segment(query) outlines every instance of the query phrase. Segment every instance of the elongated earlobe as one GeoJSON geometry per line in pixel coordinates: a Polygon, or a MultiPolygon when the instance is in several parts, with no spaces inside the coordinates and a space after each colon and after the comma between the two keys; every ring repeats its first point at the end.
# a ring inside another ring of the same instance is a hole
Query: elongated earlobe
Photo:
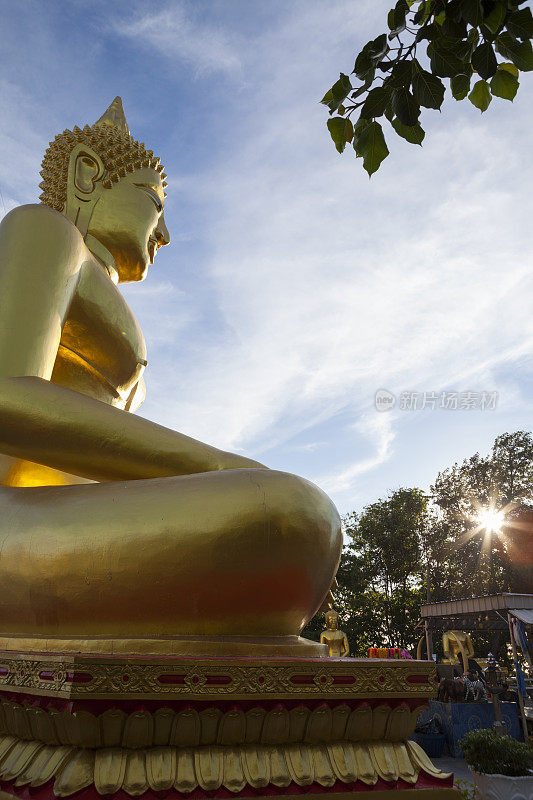
{"type": "Polygon", "coordinates": [[[95,205],[103,190],[103,181],[106,171],[102,159],[92,148],[84,144],[80,144],[73,148],[70,156],[67,181],[67,201],[64,213],[76,226],[85,237],[95,205]]]}
{"type": "Polygon", "coordinates": [[[94,191],[96,183],[102,175],[103,169],[103,165],[101,161],[97,160],[87,153],[83,151],[77,156],[74,167],[74,185],[76,190],[84,194],[88,194],[94,191]]]}

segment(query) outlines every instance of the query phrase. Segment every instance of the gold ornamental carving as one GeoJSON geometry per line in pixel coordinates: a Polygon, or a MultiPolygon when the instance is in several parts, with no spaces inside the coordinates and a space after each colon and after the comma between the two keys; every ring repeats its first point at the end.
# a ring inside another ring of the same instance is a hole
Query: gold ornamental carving
{"type": "Polygon", "coordinates": [[[344,740],[352,742],[384,739],[390,742],[399,742],[408,738],[424,703],[411,708],[404,702],[392,708],[384,702],[373,707],[363,702],[357,705],[339,704],[332,707],[326,703],[310,708],[303,704],[292,708],[277,706],[269,709],[259,706],[245,710],[238,707],[227,712],[209,704],[199,710],[189,707],[177,711],[163,707],[154,712],[136,711],[128,714],[119,708],[111,708],[97,716],[83,709],[72,712],[50,708],[46,709],[4,700],[0,702],[0,734],[23,740],[36,740],[48,745],[88,748],[122,747],[135,749],[143,747],[168,746],[197,747],[201,745],[231,745],[242,744],[278,745],[299,741],[309,745],[344,740]]]}
{"type": "Polygon", "coordinates": [[[38,659],[17,654],[4,654],[0,658],[0,690],[9,688],[24,693],[73,698],[92,698],[133,697],[157,698],[171,695],[177,698],[191,697],[202,699],[231,697],[236,699],[276,697],[282,699],[301,697],[339,698],[344,697],[428,697],[436,694],[437,684],[435,666],[430,662],[387,662],[351,659],[263,662],[246,663],[220,660],[200,661],[174,659],[165,661],[155,659],[55,658],[38,659]]]}

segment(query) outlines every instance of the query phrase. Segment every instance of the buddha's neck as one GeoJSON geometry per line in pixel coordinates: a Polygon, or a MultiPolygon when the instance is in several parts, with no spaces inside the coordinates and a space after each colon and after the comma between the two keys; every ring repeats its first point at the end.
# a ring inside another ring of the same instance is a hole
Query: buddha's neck
{"type": "Polygon", "coordinates": [[[107,272],[113,283],[117,286],[119,278],[115,260],[111,254],[104,245],[91,234],[86,234],[85,239],[85,243],[87,247],[93,255],[101,264],[107,272]]]}

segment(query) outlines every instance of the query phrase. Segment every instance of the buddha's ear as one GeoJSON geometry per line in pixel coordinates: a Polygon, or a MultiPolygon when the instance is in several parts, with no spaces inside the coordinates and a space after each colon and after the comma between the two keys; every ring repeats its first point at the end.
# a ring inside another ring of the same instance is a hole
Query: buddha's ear
{"type": "Polygon", "coordinates": [[[104,171],[104,166],[99,156],[90,149],[81,149],[74,160],[73,171],[74,186],[77,192],[80,192],[85,195],[91,194],[95,191],[97,183],[102,178],[104,171]]]}
{"type": "Polygon", "coordinates": [[[64,213],[78,228],[85,237],[94,207],[103,190],[103,181],[106,171],[101,158],[90,146],[82,143],[75,146],[70,154],[67,182],[67,201],[64,213]]]}

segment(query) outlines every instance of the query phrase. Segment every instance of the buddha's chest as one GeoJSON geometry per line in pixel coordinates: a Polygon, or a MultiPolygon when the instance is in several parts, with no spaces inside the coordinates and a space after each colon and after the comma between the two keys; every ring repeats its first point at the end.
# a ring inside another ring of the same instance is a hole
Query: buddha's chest
{"type": "Polygon", "coordinates": [[[329,631],[323,634],[323,641],[328,644],[329,647],[340,650],[343,644],[344,640],[344,635],[339,631],[329,631]]]}
{"type": "MultiPolygon", "coordinates": [[[[62,332],[60,344],[52,376],[53,381],[117,406],[129,409],[138,390],[146,362],[146,351],[144,339],[138,323],[121,293],[98,264],[89,261],[83,267],[76,293],[71,304],[62,332]]],[[[135,405],[139,404],[143,397],[137,397],[135,405]]]]}

